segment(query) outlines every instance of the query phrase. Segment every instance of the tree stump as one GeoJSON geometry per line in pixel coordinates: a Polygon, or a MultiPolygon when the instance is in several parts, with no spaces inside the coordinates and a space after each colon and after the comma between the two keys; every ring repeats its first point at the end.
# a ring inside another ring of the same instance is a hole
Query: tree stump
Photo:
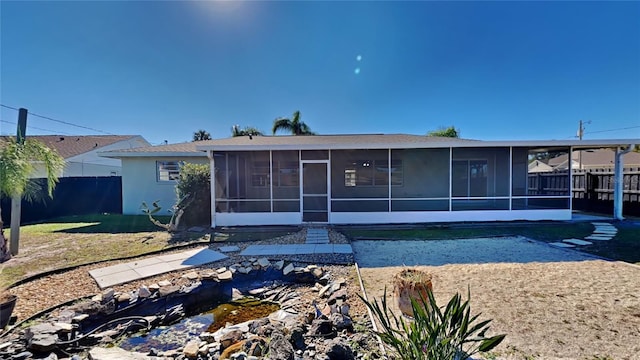
{"type": "Polygon", "coordinates": [[[394,275],[393,284],[394,282],[394,296],[397,302],[399,308],[403,315],[413,317],[413,310],[411,300],[412,298],[420,304],[424,298],[425,304],[429,304],[428,295],[428,291],[432,291],[432,275],[428,272],[416,269],[407,268],[394,275]]]}

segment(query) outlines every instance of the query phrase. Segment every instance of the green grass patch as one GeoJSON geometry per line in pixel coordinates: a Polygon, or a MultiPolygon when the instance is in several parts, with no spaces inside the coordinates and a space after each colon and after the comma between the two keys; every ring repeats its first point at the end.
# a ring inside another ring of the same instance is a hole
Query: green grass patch
{"type": "Polygon", "coordinates": [[[618,232],[612,240],[608,241],[592,241],[592,245],[581,247],[580,250],[592,254],[610,259],[623,261],[633,263],[640,265],[640,224],[627,224],[621,223],[619,224],[613,224],[618,228],[618,232]]]}
{"type": "MultiPolygon", "coordinates": [[[[5,263],[0,278],[0,284],[10,284],[34,274],[67,267],[120,258],[140,256],[160,250],[170,249],[175,246],[207,241],[205,234],[188,232],[169,233],[151,223],[146,215],[130,215],[101,214],[95,215],[62,217],[39,223],[22,226],[20,233],[20,245],[19,254],[10,263],[5,263]]],[[[269,239],[290,234],[299,228],[235,229],[213,233],[213,242],[239,242],[269,239]]],[[[169,217],[155,217],[164,223],[169,222],[169,217]]],[[[9,229],[5,229],[5,236],[10,237],[9,229]]]]}
{"type": "MultiPolygon", "coordinates": [[[[5,263],[0,279],[0,284],[10,284],[31,275],[56,269],[119,258],[138,256],[180,245],[204,241],[200,233],[181,233],[171,234],[152,224],[146,216],[116,215],[89,215],[57,218],[43,223],[21,226],[19,254],[12,261],[5,263]]],[[[10,231],[5,228],[5,236],[10,237],[10,231]]]]}
{"type": "MultiPolygon", "coordinates": [[[[52,219],[42,223],[27,225],[21,227],[21,233],[52,233],[56,232],[77,233],[131,233],[157,231],[162,229],[151,223],[146,215],[130,215],[108,214],[95,214],[97,215],[74,216],[63,217],[52,219]]],[[[160,216],[156,218],[162,222],[169,222],[170,216],[160,216]]]]}

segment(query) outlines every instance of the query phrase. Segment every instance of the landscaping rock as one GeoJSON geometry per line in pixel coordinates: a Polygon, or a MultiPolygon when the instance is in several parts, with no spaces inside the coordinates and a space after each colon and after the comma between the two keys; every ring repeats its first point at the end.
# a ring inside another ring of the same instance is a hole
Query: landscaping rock
{"type": "Polygon", "coordinates": [[[284,260],[280,260],[274,263],[274,268],[279,271],[281,271],[283,269],[284,265],[284,260]]]}
{"type": "Polygon", "coordinates": [[[94,360],[150,360],[146,354],[126,351],[126,350],[116,347],[106,348],[98,347],[90,350],[89,353],[89,359],[94,360]]]}
{"type": "Polygon", "coordinates": [[[138,296],[141,298],[146,298],[151,296],[152,294],[148,287],[147,287],[143,285],[138,290],[138,296]]]}
{"type": "Polygon", "coordinates": [[[328,300],[327,299],[328,304],[332,304],[336,303],[337,300],[346,300],[347,296],[347,293],[345,289],[341,289],[341,290],[335,292],[330,296],[328,300]]]}
{"type": "Polygon", "coordinates": [[[353,323],[350,317],[347,316],[340,313],[335,313],[331,314],[330,319],[333,325],[337,330],[341,330],[345,329],[350,331],[353,330],[353,323]]]}
{"type": "Polygon", "coordinates": [[[197,357],[200,347],[200,342],[196,340],[193,340],[188,342],[185,346],[183,350],[183,353],[187,358],[194,359],[197,357]]]}
{"type": "Polygon", "coordinates": [[[195,280],[199,278],[198,272],[192,271],[183,275],[183,277],[189,280],[195,280]]]}
{"type": "Polygon", "coordinates": [[[162,297],[167,296],[169,295],[177,292],[180,291],[180,287],[177,285],[171,285],[169,286],[161,286],[159,290],[159,295],[162,297]]]}
{"type": "Polygon", "coordinates": [[[23,351],[25,352],[22,352],[12,356],[11,359],[14,360],[23,360],[31,358],[33,355],[32,353],[28,351],[23,351]]]}
{"type": "Polygon", "coordinates": [[[290,328],[289,341],[293,346],[295,350],[304,350],[306,347],[304,336],[305,332],[306,333],[305,329],[301,326],[296,326],[291,329],[290,328]]]}
{"type": "Polygon", "coordinates": [[[269,358],[273,360],[294,360],[295,351],[291,343],[285,339],[284,335],[280,333],[276,333],[272,335],[271,343],[270,341],[269,346],[269,358]]]}
{"type": "Polygon", "coordinates": [[[312,336],[322,336],[330,334],[333,332],[333,326],[332,321],[324,319],[316,319],[312,321],[309,329],[308,334],[312,336]]]}
{"type": "Polygon", "coordinates": [[[218,274],[218,279],[221,281],[228,281],[232,280],[233,276],[231,272],[232,271],[227,270],[223,272],[218,274]]]}
{"type": "Polygon", "coordinates": [[[290,263],[281,271],[283,271],[283,275],[287,275],[294,271],[295,268],[293,264],[291,263],[290,263]]]}
{"type": "Polygon", "coordinates": [[[344,339],[338,337],[330,340],[327,346],[326,354],[330,360],[354,360],[355,356],[349,345],[345,341],[344,339]]]}
{"type": "Polygon", "coordinates": [[[240,341],[244,336],[244,332],[238,329],[225,333],[221,338],[220,336],[219,342],[221,345],[221,349],[225,349],[230,346],[240,341]]]}
{"type": "Polygon", "coordinates": [[[55,349],[58,337],[57,333],[60,329],[52,324],[46,323],[35,325],[25,330],[25,338],[27,341],[27,348],[32,351],[39,352],[47,352],[55,349]]]}
{"type": "Polygon", "coordinates": [[[263,268],[265,268],[271,265],[270,261],[266,258],[261,258],[257,260],[258,265],[263,268]]]}

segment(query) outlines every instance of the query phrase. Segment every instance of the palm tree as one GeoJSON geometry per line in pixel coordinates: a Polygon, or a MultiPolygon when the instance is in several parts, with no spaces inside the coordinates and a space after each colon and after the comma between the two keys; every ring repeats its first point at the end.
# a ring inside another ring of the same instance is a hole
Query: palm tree
{"type": "MultiPolygon", "coordinates": [[[[47,177],[47,188],[49,196],[53,196],[53,191],[58,180],[58,175],[64,166],[64,160],[56,151],[49,148],[39,141],[27,138],[24,144],[20,144],[13,139],[0,143],[0,198],[4,196],[14,198],[16,197],[21,198],[25,196],[29,199],[33,199],[33,193],[29,192],[34,188],[29,180],[29,176],[34,170],[34,162],[41,163],[46,171],[47,177]]],[[[10,258],[11,254],[16,255],[18,252],[18,242],[12,243],[10,254],[6,239],[3,230],[3,224],[0,209],[0,262],[4,262],[10,258]]],[[[11,229],[12,234],[19,234],[19,225],[17,229],[11,229]]]]}
{"type": "Polygon", "coordinates": [[[300,120],[300,111],[295,111],[291,119],[285,118],[277,118],[274,122],[272,133],[275,135],[277,131],[281,130],[289,132],[293,135],[315,135],[315,133],[310,129],[308,125],[301,121],[300,120]]]}
{"type": "Polygon", "coordinates": [[[245,136],[260,136],[265,135],[260,130],[254,127],[247,126],[241,129],[238,125],[234,125],[231,130],[232,130],[232,137],[245,136]]]}
{"type": "Polygon", "coordinates": [[[454,126],[451,126],[447,128],[439,128],[438,130],[434,130],[427,133],[427,136],[434,137],[444,137],[459,138],[460,136],[460,130],[455,128],[454,126]]]}
{"type": "Polygon", "coordinates": [[[201,129],[193,133],[193,139],[194,143],[196,141],[211,140],[211,135],[206,131],[201,129]]]}

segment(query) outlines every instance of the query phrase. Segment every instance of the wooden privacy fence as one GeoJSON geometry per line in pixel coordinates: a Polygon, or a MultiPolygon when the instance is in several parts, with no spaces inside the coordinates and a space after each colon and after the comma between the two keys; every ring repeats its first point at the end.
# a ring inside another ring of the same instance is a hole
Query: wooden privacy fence
{"type": "MultiPolygon", "coordinates": [[[[614,170],[607,168],[573,170],[572,181],[572,197],[573,209],[613,215],[614,187],[614,170]]],[[[528,189],[529,195],[567,195],[569,190],[567,171],[553,171],[555,172],[537,173],[529,174],[528,189]]],[[[640,168],[623,168],[623,214],[630,216],[640,216],[640,168]]]]}
{"type": "MultiPolygon", "coordinates": [[[[30,202],[22,200],[21,220],[22,224],[40,221],[61,216],[98,214],[103,213],[122,213],[122,184],[121,177],[61,177],[54,191],[53,198],[44,195],[43,201],[30,202]]],[[[9,224],[11,207],[11,200],[3,196],[0,203],[2,215],[5,226],[9,224]]],[[[46,183],[44,179],[34,179],[30,181],[37,182],[46,189],[46,183]]]]}

